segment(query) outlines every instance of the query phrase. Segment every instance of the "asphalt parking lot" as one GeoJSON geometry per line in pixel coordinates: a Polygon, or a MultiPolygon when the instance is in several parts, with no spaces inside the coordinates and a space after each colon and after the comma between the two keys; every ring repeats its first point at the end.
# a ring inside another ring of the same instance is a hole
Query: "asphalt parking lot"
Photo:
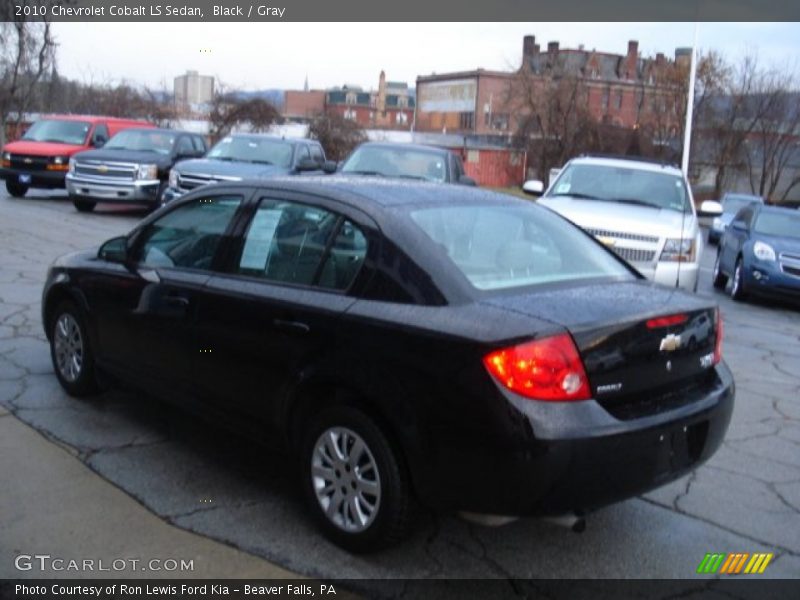
{"type": "MultiPolygon", "coordinates": [[[[454,516],[422,514],[412,537],[400,546],[374,556],[349,556],[321,538],[300,503],[287,461],[131,390],[110,391],[90,400],[72,400],[63,393],[52,372],[47,344],[40,322],[40,295],[48,263],[59,254],[91,246],[130,229],[143,213],[100,207],[95,214],[78,214],[63,194],[33,192],[25,199],[13,199],[0,192],[0,404],[16,418],[28,424],[55,443],[68,446],[96,475],[105,478],[166,522],[271,561],[287,569],[309,576],[364,578],[494,577],[511,578],[690,578],[707,552],[775,552],[764,577],[800,577],[800,309],[766,302],[739,304],[711,288],[712,251],[705,251],[699,294],[714,297],[721,305],[725,326],[724,356],[736,377],[737,395],[733,419],[726,441],[714,458],[691,475],[655,492],[590,514],[585,533],[577,534],[549,522],[527,518],[496,529],[466,523],[454,516]]],[[[0,539],[0,577],[20,576],[9,565],[16,548],[0,539]]],[[[3,519],[4,488],[0,485],[0,527],[3,519]]],[[[32,523],[37,514],[24,514],[32,523]]]]}

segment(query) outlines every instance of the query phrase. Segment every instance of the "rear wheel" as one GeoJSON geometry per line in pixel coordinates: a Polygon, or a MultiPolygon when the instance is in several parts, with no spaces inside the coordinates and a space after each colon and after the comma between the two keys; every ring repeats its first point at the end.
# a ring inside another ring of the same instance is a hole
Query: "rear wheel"
{"type": "Polygon", "coordinates": [[[70,395],[78,397],[92,394],[98,390],[95,374],[94,359],[91,349],[83,315],[72,301],[63,301],[56,309],[51,320],[51,338],[50,343],[51,357],[55,373],[61,385],[70,395]]]}
{"type": "Polygon", "coordinates": [[[730,294],[732,299],[737,301],[741,301],[745,299],[747,294],[745,288],[743,268],[742,258],[740,256],[737,260],[733,276],[730,294]]]}
{"type": "Polygon", "coordinates": [[[303,488],[307,502],[326,536],[338,545],[352,552],[368,552],[383,548],[399,541],[406,533],[410,519],[411,493],[407,473],[398,453],[379,426],[369,417],[358,409],[343,405],[333,407],[316,416],[307,429],[301,446],[300,459],[303,488]]]}
{"type": "Polygon", "coordinates": [[[79,199],[75,199],[73,203],[76,209],[80,212],[92,212],[96,206],[96,202],[85,200],[79,199]]]}
{"type": "Polygon", "coordinates": [[[18,197],[16,198],[24,197],[27,192],[29,188],[28,186],[11,180],[6,180],[6,188],[9,194],[13,197],[18,197]]]}
{"type": "Polygon", "coordinates": [[[728,279],[726,275],[722,273],[720,264],[721,260],[721,252],[717,252],[716,259],[714,264],[712,280],[714,287],[718,289],[724,289],[728,279]]]}

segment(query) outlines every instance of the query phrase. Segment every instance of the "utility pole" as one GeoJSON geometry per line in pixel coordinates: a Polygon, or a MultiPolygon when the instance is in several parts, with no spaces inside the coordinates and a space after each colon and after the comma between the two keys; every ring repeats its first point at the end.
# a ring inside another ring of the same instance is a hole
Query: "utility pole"
{"type": "Polygon", "coordinates": [[[699,23],[695,22],[694,37],[694,42],[692,48],[687,106],[682,158],[682,171],[688,180],[689,162],[691,141],[694,99],[697,61],[698,25],[699,23]]]}

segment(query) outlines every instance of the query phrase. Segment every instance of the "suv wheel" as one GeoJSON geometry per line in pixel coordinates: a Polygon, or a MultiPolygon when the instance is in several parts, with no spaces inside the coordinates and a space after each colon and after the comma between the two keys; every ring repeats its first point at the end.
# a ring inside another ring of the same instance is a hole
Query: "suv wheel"
{"type": "Polygon", "coordinates": [[[739,301],[745,300],[746,295],[742,259],[740,256],[737,260],[734,271],[733,276],[730,294],[732,299],[739,301]]]}
{"type": "Polygon", "coordinates": [[[724,289],[728,279],[726,275],[721,272],[720,262],[721,260],[721,252],[717,252],[717,253],[713,269],[713,277],[712,281],[715,288],[720,289],[724,289]]]}
{"type": "Polygon", "coordinates": [[[75,199],[73,203],[76,209],[80,212],[92,212],[97,204],[93,201],[81,200],[75,199]]]}
{"type": "Polygon", "coordinates": [[[336,406],[318,415],[307,429],[301,447],[300,460],[304,492],[307,502],[326,536],[338,545],[352,552],[369,552],[388,546],[400,540],[408,530],[411,498],[408,476],[396,450],[375,422],[359,410],[348,406],[336,406]]]}
{"type": "Polygon", "coordinates": [[[89,395],[97,391],[97,385],[95,377],[94,359],[90,346],[87,332],[82,315],[75,304],[70,301],[63,301],[56,309],[51,320],[51,337],[50,346],[52,363],[59,382],[69,395],[78,397],[89,395]]]}
{"type": "Polygon", "coordinates": [[[30,187],[10,180],[6,180],[6,188],[8,192],[12,197],[19,198],[24,197],[30,187]]]}

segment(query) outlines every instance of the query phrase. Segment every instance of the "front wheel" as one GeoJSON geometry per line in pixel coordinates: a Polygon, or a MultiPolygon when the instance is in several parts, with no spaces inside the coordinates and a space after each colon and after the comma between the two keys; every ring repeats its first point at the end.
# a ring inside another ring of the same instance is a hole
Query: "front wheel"
{"type": "Polygon", "coordinates": [[[6,180],[6,188],[8,192],[12,197],[19,198],[24,197],[28,190],[29,186],[10,180],[6,180]]]}
{"type": "Polygon", "coordinates": [[[712,281],[713,285],[716,289],[724,289],[728,279],[726,275],[722,273],[720,264],[721,260],[721,251],[718,251],[716,257],[713,270],[713,277],[712,281]]]}
{"type": "Polygon", "coordinates": [[[737,301],[741,301],[745,299],[747,294],[745,288],[742,257],[737,259],[734,271],[730,294],[732,299],[737,301]]]}
{"type": "Polygon", "coordinates": [[[318,415],[306,430],[301,447],[300,460],[303,489],[308,504],[326,536],[332,541],[346,550],[357,553],[377,550],[398,542],[407,532],[410,519],[411,494],[407,473],[397,451],[377,424],[360,410],[347,406],[335,406],[318,415]]]}
{"type": "Polygon", "coordinates": [[[80,212],[92,212],[97,204],[93,201],[81,200],[76,199],[73,202],[75,208],[80,212]]]}
{"type": "Polygon", "coordinates": [[[69,395],[79,397],[95,393],[98,389],[95,376],[94,359],[83,317],[76,305],[70,301],[64,301],[55,309],[51,323],[50,347],[52,363],[59,382],[69,395]]]}

